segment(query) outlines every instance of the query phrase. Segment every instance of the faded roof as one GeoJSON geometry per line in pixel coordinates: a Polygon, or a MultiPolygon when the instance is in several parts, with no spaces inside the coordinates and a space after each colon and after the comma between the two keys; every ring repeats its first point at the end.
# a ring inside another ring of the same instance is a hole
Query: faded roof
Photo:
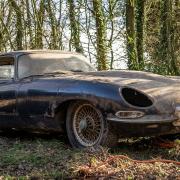
{"type": "Polygon", "coordinates": [[[0,56],[11,55],[19,55],[23,54],[36,53],[54,53],[69,54],[74,54],[78,55],[79,53],[67,51],[55,50],[22,50],[18,51],[13,51],[2,53],[0,53],[0,56]]]}

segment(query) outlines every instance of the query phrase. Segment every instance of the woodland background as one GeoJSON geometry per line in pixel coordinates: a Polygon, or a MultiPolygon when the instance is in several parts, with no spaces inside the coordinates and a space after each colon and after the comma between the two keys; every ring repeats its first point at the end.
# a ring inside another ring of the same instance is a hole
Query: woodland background
{"type": "Polygon", "coordinates": [[[90,61],[96,66],[98,70],[117,69],[122,69],[126,68],[136,70],[142,70],[149,71],[165,75],[180,75],[180,0],[0,0],[0,52],[25,49],[55,49],[75,51],[83,54],[88,57],[90,61]]]}
{"type": "MultiPolygon", "coordinates": [[[[98,70],[119,69],[144,70],[166,75],[180,75],[180,0],[0,0],[0,52],[25,49],[55,49],[75,51],[83,54],[89,58],[90,62],[96,66],[98,70]]],[[[124,139],[120,141],[118,147],[110,150],[104,148],[99,152],[92,153],[78,150],[74,150],[68,146],[66,140],[63,136],[31,134],[27,132],[5,132],[0,134],[0,179],[5,180],[23,179],[21,180],[38,179],[94,179],[127,179],[179,179],[179,166],[176,164],[180,162],[180,135],[153,138],[124,139]],[[175,163],[165,163],[160,159],[168,159],[175,163]]]]}

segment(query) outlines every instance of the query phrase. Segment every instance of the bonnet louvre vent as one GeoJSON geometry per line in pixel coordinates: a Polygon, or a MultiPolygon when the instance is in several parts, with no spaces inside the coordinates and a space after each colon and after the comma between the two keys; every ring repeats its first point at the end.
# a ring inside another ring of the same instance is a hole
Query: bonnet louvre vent
{"type": "Polygon", "coordinates": [[[134,106],[143,108],[148,107],[150,107],[153,103],[151,99],[149,97],[142,93],[132,88],[126,88],[128,87],[124,88],[123,88],[121,92],[124,99],[127,103],[134,106]]]}

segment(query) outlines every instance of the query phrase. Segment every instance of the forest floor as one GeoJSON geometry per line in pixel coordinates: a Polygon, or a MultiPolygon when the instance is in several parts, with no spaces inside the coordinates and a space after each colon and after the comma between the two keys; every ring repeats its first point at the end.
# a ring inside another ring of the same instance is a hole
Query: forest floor
{"type": "Polygon", "coordinates": [[[22,179],[99,179],[129,179],[127,180],[136,179],[173,179],[171,180],[179,179],[180,175],[180,150],[180,135],[171,136],[171,143],[162,143],[165,139],[150,138],[128,139],[123,139],[118,146],[112,149],[100,148],[98,152],[92,152],[76,150],[73,150],[63,138],[63,137],[55,135],[42,135],[12,132],[0,133],[0,180],[22,179]],[[164,161],[160,162],[163,159],[174,160],[166,163],[164,161]],[[152,161],[145,161],[150,159],[152,161]]]}

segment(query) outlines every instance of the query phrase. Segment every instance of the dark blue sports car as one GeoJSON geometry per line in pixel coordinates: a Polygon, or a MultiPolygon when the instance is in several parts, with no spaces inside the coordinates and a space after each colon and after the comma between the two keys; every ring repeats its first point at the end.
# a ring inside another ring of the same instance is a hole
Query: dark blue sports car
{"type": "Polygon", "coordinates": [[[119,137],[149,136],[176,133],[180,132],[180,81],[179,77],[169,78],[150,73],[133,71],[104,71],[98,72],[89,64],[84,56],[75,53],[56,51],[18,51],[6,53],[0,55],[0,129],[4,130],[9,129],[22,129],[41,132],[62,132],[66,133],[72,146],[76,148],[82,148],[95,147],[105,144],[109,146],[117,142],[119,137]]]}

